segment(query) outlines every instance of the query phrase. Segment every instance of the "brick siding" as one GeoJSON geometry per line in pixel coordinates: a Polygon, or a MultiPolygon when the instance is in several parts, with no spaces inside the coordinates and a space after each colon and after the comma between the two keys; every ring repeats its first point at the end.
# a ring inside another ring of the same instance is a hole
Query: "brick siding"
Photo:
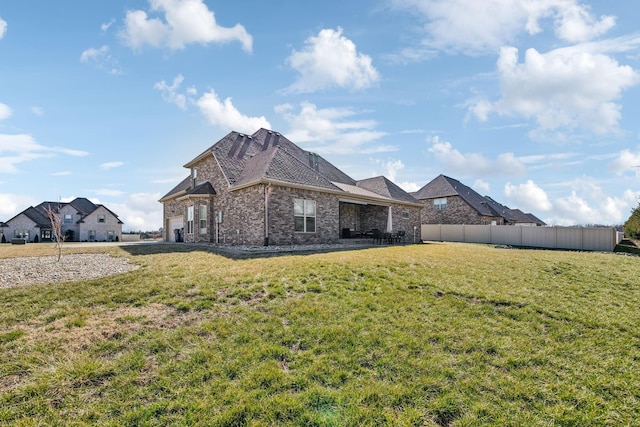
{"type": "Polygon", "coordinates": [[[461,198],[458,196],[448,196],[446,208],[441,210],[434,209],[433,199],[421,200],[426,204],[422,209],[422,223],[427,224],[490,224],[495,220],[497,225],[503,225],[503,217],[485,216],[481,215],[473,208],[461,198]]]}

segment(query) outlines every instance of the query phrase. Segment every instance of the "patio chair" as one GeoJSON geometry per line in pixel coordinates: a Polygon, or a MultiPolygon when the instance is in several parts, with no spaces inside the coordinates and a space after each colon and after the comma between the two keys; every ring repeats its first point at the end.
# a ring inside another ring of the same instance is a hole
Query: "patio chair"
{"type": "Polygon", "coordinates": [[[395,238],[397,243],[399,243],[402,241],[403,244],[405,244],[406,235],[406,231],[402,230],[401,230],[399,231],[398,231],[395,238]]]}
{"type": "Polygon", "coordinates": [[[372,233],[373,241],[374,245],[376,243],[382,244],[383,238],[383,233],[381,233],[379,229],[372,229],[371,231],[372,233]]]}

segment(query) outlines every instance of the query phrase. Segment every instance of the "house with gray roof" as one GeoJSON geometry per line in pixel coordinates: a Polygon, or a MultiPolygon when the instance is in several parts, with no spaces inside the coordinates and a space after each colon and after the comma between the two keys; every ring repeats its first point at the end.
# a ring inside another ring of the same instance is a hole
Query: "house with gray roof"
{"type": "Polygon", "coordinates": [[[541,226],[547,225],[533,214],[526,214],[518,209],[511,209],[487,196],[483,196],[457,180],[441,174],[428,183],[412,195],[423,203],[422,214],[422,224],[471,224],[494,225],[541,226]]]}
{"type": "Polygon", "coordinates": [[[189,170],[189,175],[161,198],[166,241],[202,242],[225,244],[267,245],[309,244],[334,242],[343,237],[365,235],[372,230],[412,232],[419,229],[422,203],[383,176],[357,181],[317,154],[300,148],[280,133],[260,128],[252,136],[233,131],[183,166],[189,170]]]}
{"type": "Polygon", "coordinates": [[[19,213],[2,225],[1,229],[3,241],[10,242],[15,238],[24,239],[28,242],[44,242],[53,240],[53,228],[47,213],[50,209],[60,217],[61,231],[66,241],[119,241],[122,236],[122,222],[115,213],[102,204],[96,204],[85,198],[77,198],[69,202],[43,202],[36,206],[32,206],[19,213]]]}

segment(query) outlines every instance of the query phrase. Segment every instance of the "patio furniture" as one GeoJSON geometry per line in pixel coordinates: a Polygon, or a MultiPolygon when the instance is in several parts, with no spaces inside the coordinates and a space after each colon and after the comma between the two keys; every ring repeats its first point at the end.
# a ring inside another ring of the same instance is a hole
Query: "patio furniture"
{"type": "Polygon", "coordinates": [[[396,243],[400,243],[401,240],[403,244],[405,244],[406,236],[406,231],[402,230],[401,230],[397,232],[395,237],[396,243]]]}

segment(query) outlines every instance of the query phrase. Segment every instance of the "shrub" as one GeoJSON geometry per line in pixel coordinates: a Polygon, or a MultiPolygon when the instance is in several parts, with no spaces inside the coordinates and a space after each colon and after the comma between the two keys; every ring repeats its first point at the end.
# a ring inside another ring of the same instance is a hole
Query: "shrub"
{"type": "Polygon", "coordinates": [[[624,232],[626,237],[634,239],[640,239],[640,201],[638,205],[632,212],[628,220],[623,224],[624,232]]]}

